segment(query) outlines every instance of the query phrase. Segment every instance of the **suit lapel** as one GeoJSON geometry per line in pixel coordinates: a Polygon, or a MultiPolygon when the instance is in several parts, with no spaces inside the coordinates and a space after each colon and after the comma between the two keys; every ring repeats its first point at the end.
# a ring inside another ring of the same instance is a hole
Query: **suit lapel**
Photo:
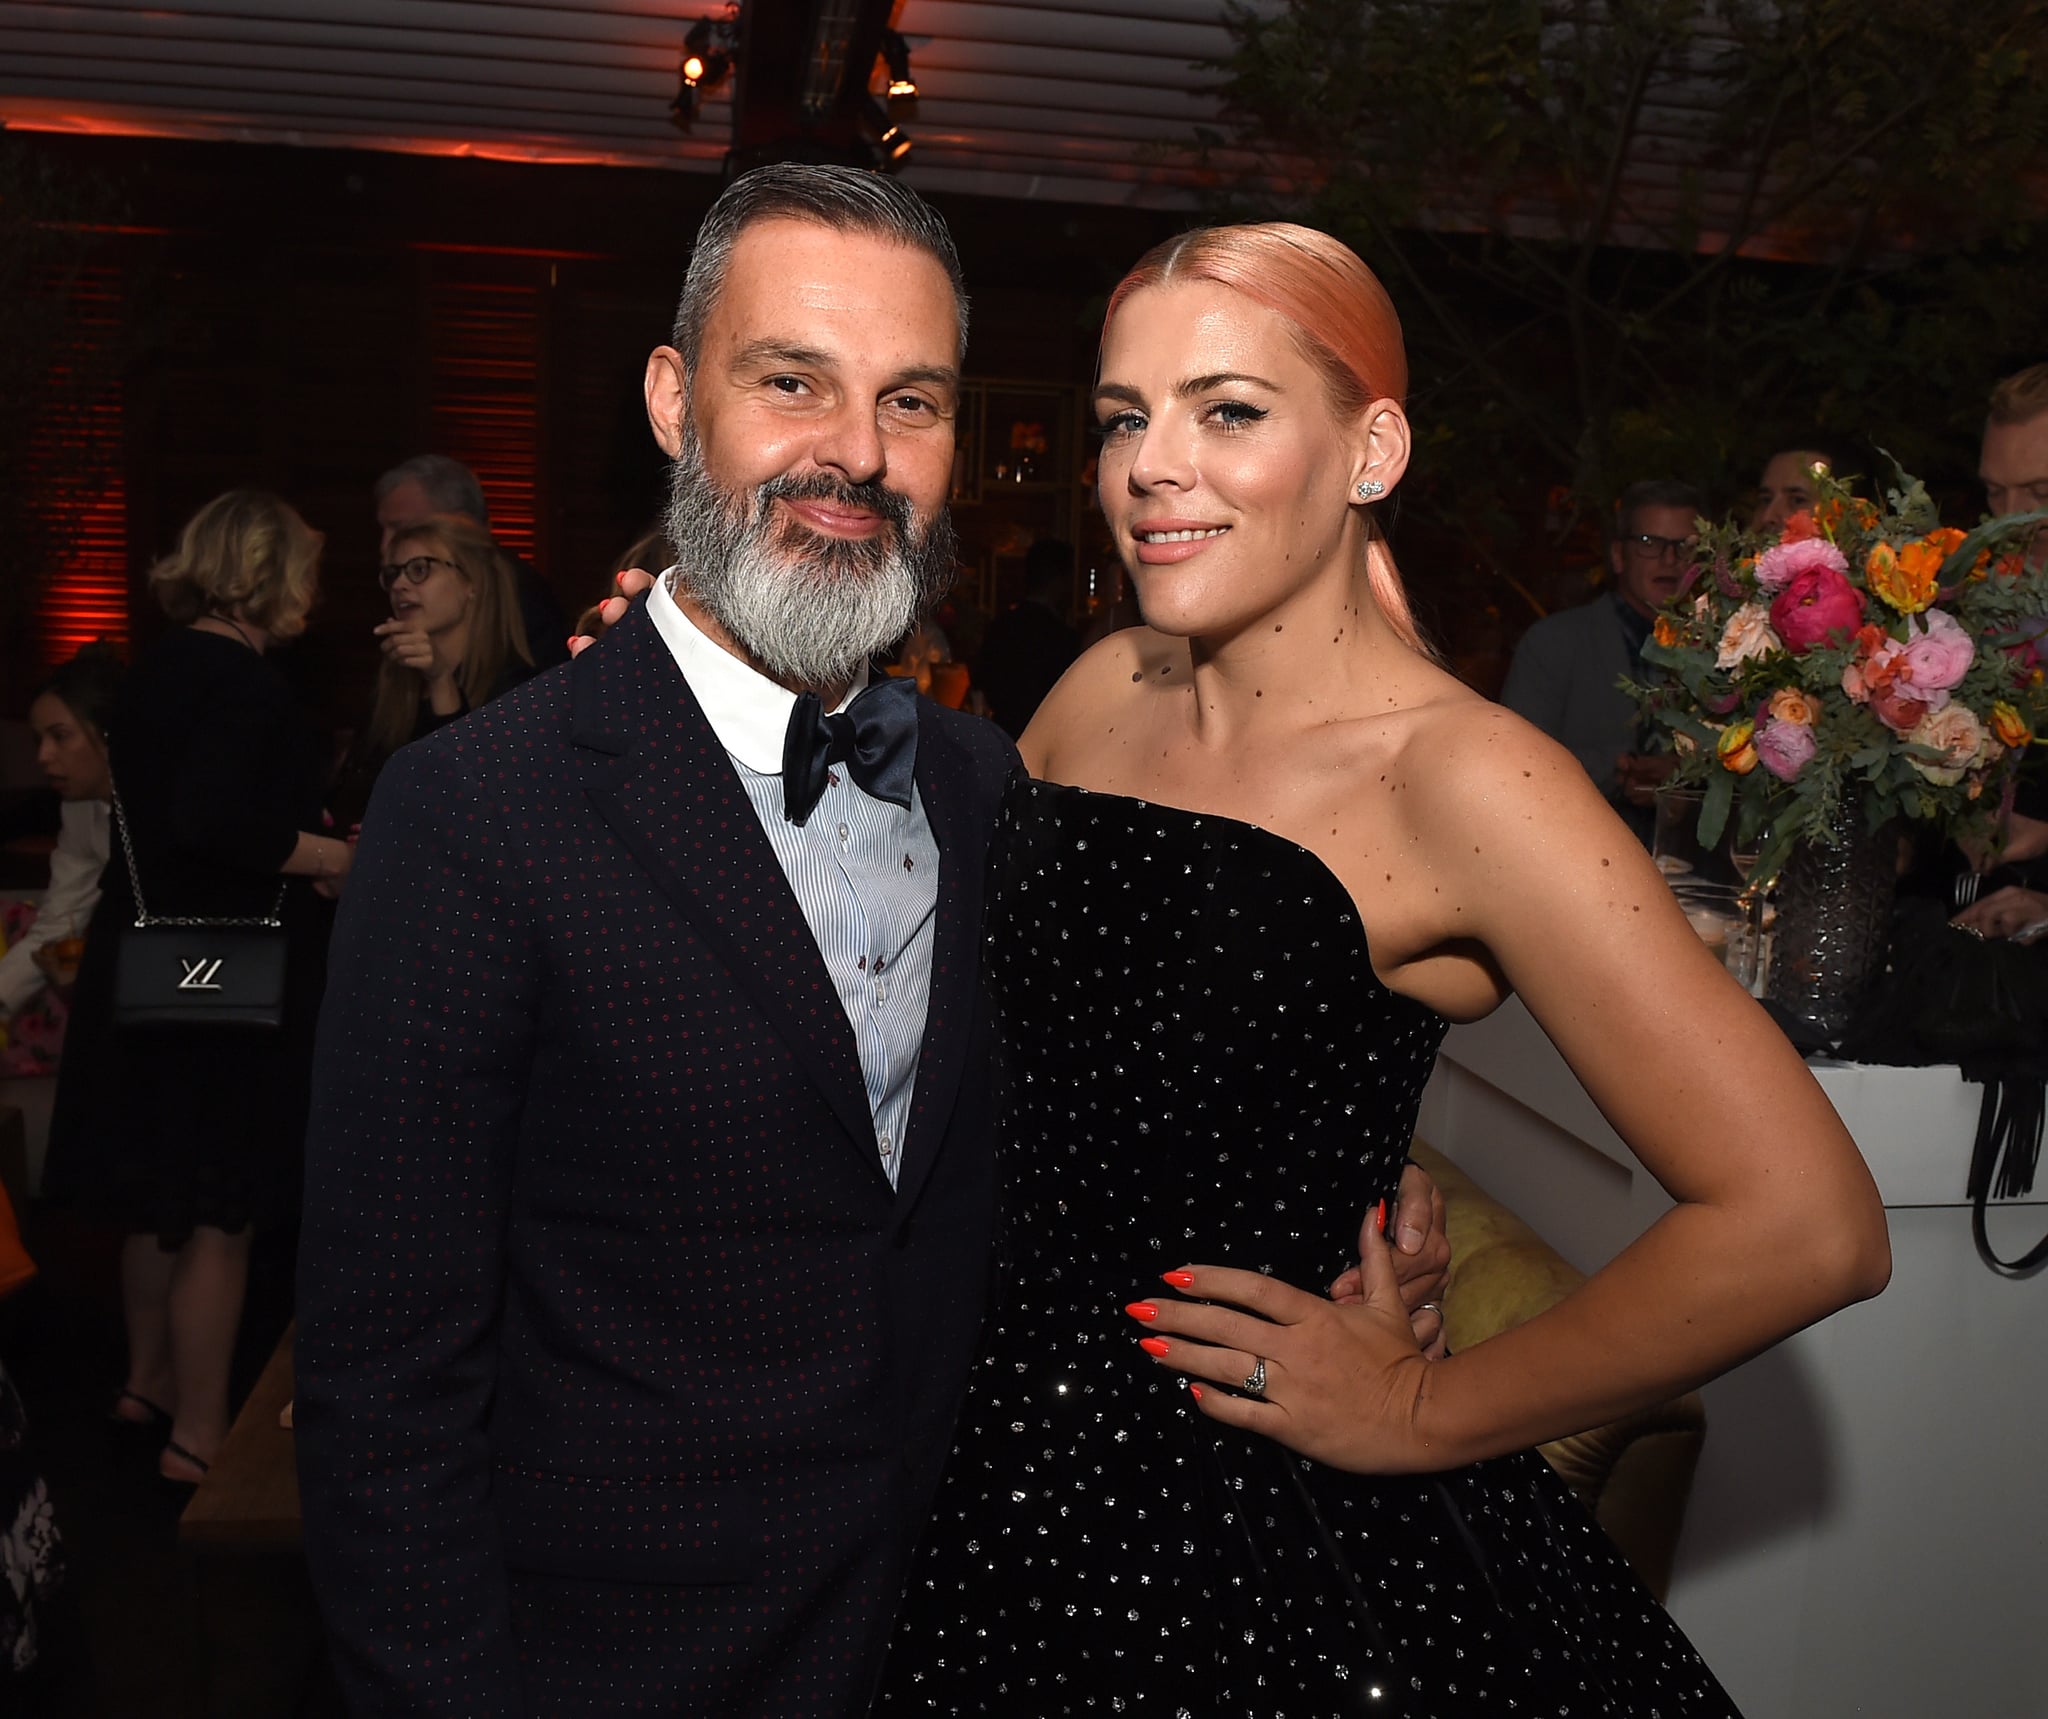
{"type": "Polygon", "coordinates": [[[854,1042],[841,1002],[792,889],[727,756],[648,616],[643,600],[596,645],[572,663],[572,737],[579,746],[617,761],[591,769],[585,791],[601,817],[771,1022],[832,1109],[849,1141],[881,1175],[873,1126],[854,1042]]]}
{"type": "Polygon", "coordinates": [[[990,833],[976,807],[969,760],[945,732],[934,708],[921,703],[916,774],[920,798],[940,853],[930,991],[925,1028],[897,1192],[899,1208],[913,1204],[938,1155],[963,1074],[977,1001],[985,863],[990,833]]]}

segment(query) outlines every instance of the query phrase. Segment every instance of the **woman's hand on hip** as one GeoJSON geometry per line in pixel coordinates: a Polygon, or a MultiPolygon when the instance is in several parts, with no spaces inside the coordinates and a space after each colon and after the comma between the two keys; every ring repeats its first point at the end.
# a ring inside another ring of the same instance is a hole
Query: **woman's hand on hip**
{"type": "Polygon", "coordinates": [[[1431,1364],[1417,1346],[1387,1247],[1373,1245],[1362,1260],[1363,1300],[1341,1305],[1255,1272],[1197,1264],[1165,1276],[1189,1300],[1160,1296],[1132,1304],[1127,1311],[1143,1328],[1141,1343],[1156,1364],[1199,1381],[1192,1389],[1200,1412],[1212,1419],[1264,1435],[1309,1458],[1355,1472],[1413,1472],[1434,1467],[1418,1429],[1420,1406],[1431,1364]],[[1264,1365],[1263,1398],[1243,1394],[1261,1361],[1264,1365]]]}

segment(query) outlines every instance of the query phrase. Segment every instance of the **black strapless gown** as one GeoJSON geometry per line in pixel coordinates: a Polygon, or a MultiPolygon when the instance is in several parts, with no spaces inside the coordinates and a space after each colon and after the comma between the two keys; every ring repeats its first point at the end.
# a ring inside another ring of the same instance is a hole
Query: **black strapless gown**
{"type": "Polygon", "coordinates": [[[1124,1303],[1165,1293],[1157,1274],[1191,1260],[1255,1268],[1318,1290],[1354,1259],[1361,1213],[1395,1188],[1445,1022],[1379,983],[1350,897],[1318,858],[1293,843],[1239,822],[1040,782],[1012,790],[997,843],[987,958],[1007,1044],[1001,1152],[1005,1193],[1001,1282],[928,1533],[915,1558],[879,1701],[883,1713],[1130,1714],[1172,1719],[1348,1715],[1729,1715],[1735,1710],[1698,1657],[1563,1484],[1533,1452],[1434,1476],[1356,1477],[1202,1418],[1176,1378],[1147,1361],[1124,1303]]]}

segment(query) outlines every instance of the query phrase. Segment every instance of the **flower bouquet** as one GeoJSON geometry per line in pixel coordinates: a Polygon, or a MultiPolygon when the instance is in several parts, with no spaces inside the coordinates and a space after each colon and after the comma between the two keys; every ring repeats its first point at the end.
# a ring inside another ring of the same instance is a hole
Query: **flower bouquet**
{"type": "Polygon", "coordinates": [[[1625,684],[1653,719],[1671,731],[1679,758],[1674,781],[1703,790],[1698,839],[1712,847],[1733,824],[1738,845],[1757,852],[1753,880],[1768,883],[1801,848],[1840,845],[1859,810],[1866,832],[1903,818],[1963,839],[1989,839],[2008,805],[2022,752],[2048,724],[2048,568],[2028,564],[2027,543],[2048,512],[1988,521],[1969,533],[1942,526],[1922,483],[1909,478],[1874,503],[1816,465],[1816,503],[1773,536],[1702,524],[1693,571],[1655,623],[1641,657],[1664,674],[1625,684]]]}

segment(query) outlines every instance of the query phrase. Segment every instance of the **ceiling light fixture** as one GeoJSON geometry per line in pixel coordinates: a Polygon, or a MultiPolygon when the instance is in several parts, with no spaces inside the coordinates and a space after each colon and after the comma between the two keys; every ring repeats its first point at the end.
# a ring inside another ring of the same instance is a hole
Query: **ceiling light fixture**
{"type": "Polygon", "coordinates": [[[857,111],[861,130],[873,152],[875,170],[889,175],[898,171],[907,163],[914,146],[912,140],[871,95],[861,97],[857,111]]]}
{"type": "Polygon", "coordinates": [[[889,115],[898,119],[915,117],[918,87],[909,65],[909,47],[904,37],[892,27],[883,31],[881,41],[881,55],[888,72],[887,95],[889,115]]]}
{"type": "Polygon", "coordinates": [[[699,17],[685,36],[678,93],[670,105],[671,122],[680,130],[687,132],[696,118],[702,100],[723,85],[734,69],[738,24],[736,3],[721,17],[699,17]]]}

